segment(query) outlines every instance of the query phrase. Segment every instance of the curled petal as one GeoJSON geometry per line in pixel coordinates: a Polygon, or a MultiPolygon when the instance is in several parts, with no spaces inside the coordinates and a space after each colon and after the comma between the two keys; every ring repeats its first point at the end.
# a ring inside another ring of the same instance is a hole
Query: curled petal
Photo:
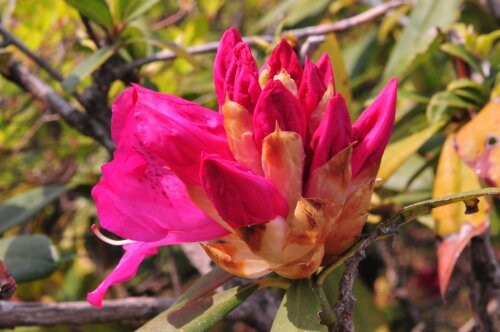
{"type": "MultiPolygon", "coordinates": [[[[87,301],[94,306],[101,307],[103,298],[109,287],[128,281],[136,275],[139,267],[143,260],[158,253],[158,247],[179,243],[176,232],[172,232],[164,238],[158,241],[152,242],[138,242],[124,246],[125,253],[116,267],[103,281],[96,289],[87,295],[87,301]]],[[[206,229],[202,227],[198,228],[194,225],[183,240],[193,242],[212,240],[213,238],[207,236],[206,229]]],[[[227,231],[219,235],[221,237],[227,234],[227,231]]]]}
{"type": "Polygon", "coordinates": [[[97,307],[101,307],[104,296],[107,291],[111,286],[122,283],[129,280],[135,276],[142,261],[148,257],[157,254],[157,248],[161,245],[154,243],[148,243],[140,242],[125,246],[126,252],[118,264],[115,268],[94,291],[88,293],[87,300],[90,304],[97,307]]]}
{"type": "Polygon", "coordinates": [[[204,189],[221,217],[231,226],[235,228],[266,222],[278,216],[286,216],[288,212],[288,205],[286,200],[283,196],[269,181],[262,177],[257,175],[235,162],[225,160],[218,156],[208,155],[203,158],[200,176],[204,189]]]}
{"type": "Polygon", "coordinates": [[[224,84],[227,72],[229,68],[232,58],[234,54],[234,48],[238,43],[242,41],[241,37],[236,29],[232,28],[227,30],[226,30],[221,39],[219,45],[215,59],[213,69],[213,73],[215,90],[217,98],[219,105],[223,105],[226,97],[224,88],[224,84]]]}
{"type": "MultiPolygon", "coordinates": [[[[261,90],[258,80],[258,73],[256,64],[249,47],[247,43],[241,42],[236,45],[231,63],[227,72],[224,84],[224,91],[227,97],[232,101],[234,101],[245,107],[250,113],[253,113],[254,108],[260,94],[261,90]]],[[[219,100],[219,105],[223,105],[225,101],[223,100],[219,100]]]]}
{"type": "Polygon", "coordinates": [[[352,141],[352,133],[350,116],[344,99],[339,92],[329,102],[324,116],[318,128],[315,132],[310,143],[313,155],[310,168],[310,172],[323,165],[339,152],[348,146],[352,141]]]}
{"type": "Polygon", "coordinates": [[[354,149],[352,160],[353,177],[356,177],[362,170],[371,166],[379,164],[390,137],[394,124],[396,107],[397,89],[398,82],[394,77],[384,88],[382,91],[367,109],[360,116],[353,126],[353,132],[354,140],[359,142],[354,149]]]}
{"type": "Polygon", "coordinates": [[[256,106],[253,118],[255,139],[257,146],[261,148],[263,139],[274,131],[277,124],[281,130],[288,131],[293,131],[299,134],[305,143],[306,121],[304,111],[297,98],[278,80],[273,80],[267,84],[262,93],[256,106]]]}
{"type": "Polygon", "coordinates": [[[138,94],[134,109],[135,120],[137,124],[137,136],[148,153],[157,157],[188,185],[199,184],[199,168],[202,153],[215,153],[232,159],[224,130],[222,115],[198,105],[176,97],[151,91],[144,88],[136,87],[138,94]]]}
{"type": "Polygon", "coordinates": [[[303,77],[298,92],[298,97],[304,108],[306,114],[306,118],[309,118],[310,114],[312,114],[317,107],[321,99],[326,91],[326,87],[321,76],[319,69],[312,63],[307,59],[306,59],[303,77]]]}
{"type": "Polygon", "coordinates": [[[295,81],[297,86],[299,86],[301,81],[303,69],[300,63],[294,50],[288,43],[285,39],[282,39],[274,49],[269,58],[267,63],[267,67],[269,70],[268,77],[272,78],[280,73],[284,69],[295,81]]]}
{"type": "Polygon", "coordinates": [[[335,82],[333,70],[331,61],[328,54],[325,52],[317,62],[316,65],[319,70],[319,72],[321,75],[324,85],[327,86],[331,85],[335,88],[335,82]]]}
{"type": "Polygon", "coordinates": [[[209,238],[216,238],[226,233],[225,230],[195,206],[191,201],[182,182],[170,171],[161,166],[153,160],[148,160],[136,152],[119,150],[115,153],[113,161],[103,166],[103,176],[101,180],[92,190],[92,195],[96,203],[98,214],[102,227],[124,238],[140,241],[156,241],[169,235],[178,242],[191,241],[192,237],[192,229],[204,229],[203,237],[209,238]]]}

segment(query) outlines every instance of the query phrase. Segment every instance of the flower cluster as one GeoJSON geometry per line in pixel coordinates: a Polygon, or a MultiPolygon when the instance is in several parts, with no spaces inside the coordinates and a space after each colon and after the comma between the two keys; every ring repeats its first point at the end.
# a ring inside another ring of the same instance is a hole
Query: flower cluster
{"type": "Polygon", "coordinates": [[[332,260],[351,246],[358,236],[366,219],[375,177],[394,124],[397,82],[392,79],[380,94],[352,125],[344,98],[335,89],[332,65],[326,53],[316,64],[307,59],[303,67],[291,46],[284,39],[277,45],[263,67],[259,70],[249,47],[233,28],[223,35],[215,60],[214,81],[219,113],[177,97],[159,93],[135,85],[125,90],[114,103],[112,109],[112,137],[117,146],[113,160],[102,167],[103,176],[92,192],[103,228],[132,241],[124,246],[126,252],[120,262],[96,290],[88,295],[89,302],[99,306],[108,287],[132,278],[145,257],[156,254],[158,247],[185,242],[199,242],[214,262],[222,268],[241,277],[256,278],[273,271],[286,278],[295,279],[311,276],[321,264],[332,260]]]}

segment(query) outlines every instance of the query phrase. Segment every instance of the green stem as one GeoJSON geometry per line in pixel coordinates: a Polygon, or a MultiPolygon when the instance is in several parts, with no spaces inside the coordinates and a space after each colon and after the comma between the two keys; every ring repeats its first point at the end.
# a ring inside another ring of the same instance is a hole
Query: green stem
{"type": "Polygon", "coordinates": [[[286,290],[290,287],[290,282],[286,280],[282,279],[274,278],[270,277],[257,280],[256,284],[257,283],[259,286],[259,288],[274,287],[282,288],[282,289],[286,290]]]}
{"type": "Polygon", "coordinates": [[[322,317],[323,323],[327,326],[329,331],[333,330],[334,325],[335,327],[336,318],[335,314],[327,298],[323,288],[321,284],[313,282],[312,287],[314,291],[317,295],[320,300],[322,309],[322,317]]]}

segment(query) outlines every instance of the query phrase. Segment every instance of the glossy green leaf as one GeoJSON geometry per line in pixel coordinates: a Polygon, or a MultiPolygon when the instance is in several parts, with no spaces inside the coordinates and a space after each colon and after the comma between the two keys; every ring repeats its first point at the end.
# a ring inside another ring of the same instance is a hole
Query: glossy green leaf
{"type": "Polygon", "coordinates": [[[251,31],[251,32],[255,32],[267,27],[271,26],[275,26],[275,25],[284,21],[287,12],[291,10],[298,0],[286,0],[278,3],[274,8],[270,9],[268,13],[258,21],[256,23],[251,31]]]}
{"type": "Polygon", "coordinates": [[[431,99],[427,107],[426,113],[429,122],[439,121],[445,119],[448,115],[448,111],[455,109],[475,109],[479,106],[477,104],[471,101],[460,96],[455,93],[446,91],[441,91],[434,94],[431,99]]]}
{"type": "Polygon", "coordinates": [[[93,72],[98,68],[114,54],[114,51],[112,47],[103,47],[89,57],[83,62],[78,65],[74,69],[61,83],[64,90],[68,92],[73,92],[76,88],[79,83],[93,72]]]}
{"type": "Polygon", "coordinates": [[[207,330],[222,319],[251,295],[259,288],[258,284],[252,283],[243,286],[235,287],[213,295],[205,295],[192,300],[183,301],[178,304],[173,306],[150,321],[137,331],[141,332],[174,331],[192,331],[194,332],[207,330]]]}
{"type": "Polygon", "coordinates": [[[105,0],[66,0],[66,2],[92,21],[98,24],[107,30],[111,30],[113,27],[113,21],[109,7],[105,0]]]}
{"type": "Polygon", "coordinates": [[[424,53],[431,45],[438,34],[437,29],[445,29],[451,25],[458,16],[458,8],[463,0],[448,0],[444,1],[426,0],[420,0],[415,3],[415,6],[411,13],[409,22],[405,27],[396,45],[392,51],[382,77],[382,83],[395,76],[401,79],[405,78],[417,58],[417,56],[424,53]]]}
{"type": "Polygon", "coordinates": [[[120,20],[124,22],[129,22],[141,16],[159,2],[159,0],[114,0],[114,5],[113,7],[115,16],[120,20]]]}
{"type": "Polygon", "coordinates": [[[441,50],[464,61],[471,66],[474,70],[478,72],[484,76],[484,74],[481,67],[481,63],[479,59],[473,54],[466,49],[464,45],[460,45],[451,43],[446,43],[440,46],[441,50]]]}
{"type": "Polygon", "coordinates": [[[320,319],[321,303],[319,298],[311,287],[309,280],[304,279],[293,282],[287,291],[279,308],[271,329],[272,332],[285,331],[327,331],[326,326],[320,324],[320,319]]]}
{"type": "Polygon", "coordinates": [[[197,299],[197,298],[210,292],[221,286],[235,276],[218,267],[216,267],[208,273],[204,275],[200,278],[187,290],[177,299],[176,304],[197,299]]]}
{"type": "Polygon", "coordinates": [[[16,282],[27,282],[47,277],[58,267],[58,253],[51,243],[50,239],[44,235],[20,235],[22,236],[11,237],[0,239],[0,258],[5,264],[12,275],[16,282]]]}
{"type": "Polygon", "coordinates": [[[287,14],[285,20],[286,26],[292,26],[308,18],[321,13],[325,11],[331,1],[332,0],[318,0],[314,1],[306,0],[299,0],[295,4],[287,14]]]}
{"type": "Polygon", "coordinates": [[[43,208],[61,195],[61,194],[68,189],[63,185],[48,185],[50,186],[37,187],[15,196],[1,203],[0,208],[0,232],[3,232],[11,228],[25,223],[43,208]]]}

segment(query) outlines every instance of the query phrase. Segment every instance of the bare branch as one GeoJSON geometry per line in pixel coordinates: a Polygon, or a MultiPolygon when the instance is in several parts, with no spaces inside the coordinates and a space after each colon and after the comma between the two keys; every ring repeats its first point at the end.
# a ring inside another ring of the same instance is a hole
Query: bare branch
{"type": "Polygon", "coordinates": [[[95,139],[100,142],[110,151],[114,150],[114,145],[106,128],[100,123],[81,112],[58,94],[48,85],[32,73],[24,66],[12,60],[8,65],[7,72],[2,72],[3,76],[15,83],[28,92],[35,98],[43,102],[48,109],[54,113],[58,114],[70,125],[82,133],[95,139]]]}
{"type": "MultiPolygon", "coordinates": [[[[365,12],[333,23],[297,29],[287,30],[282,33],[282,36],[293,35],[299,38],[318,35],[322,35],[333,32],[341,32],[362,24],[370,22],[383,15],[394,8],[410,3],[408,1],[398,0],[394,0],[375,7],[365,12]]],[[[136,60],[127,64],[115,74],[122,75],[134,69],[150,63],[161,61],[167,61],[175,59],[177,55],[174,51],[168,50],[156,53],[149,57],[136,60]]],[[[219,42],[211,42],[205,44],[186,48],[186,52],[195,55],[215,52],[219,46],[219,42]]],[[[271,42],[275,39],[273,35],[247,36],[243,39],[251,45],[255,45],[257,40],[262,40],[271,42]]]]}
{"type": "Polygon", "coordinates": [[[171,298],[159,298],[135,297],[116,300],[105,300],[102,308],[96,308],[84,301],[55,303],[48,303],[16,302],[0,301],[0,327],[32,326],[77,325],[95,323],[107,323],[129,321],[143,321],[153,317],[169,307],[175,300],[171,298]]]}
{"type": "Polygon", "coordinates": [[[99,38],[96,34],[94,30],[91,25],[90,20],[85,16],[80,13],[80,17],[85,28],[88,36],[98,48],[102,46],[99,38]]]}
{"type": "MultiPolygon", "coordinates": [[[[132,323],[136,325],[144,322],[156,316],[168,308],[175,302],[175,298],[159,297],[131,297],[122,299],[104,300],[101,308],[94,307],[84,301],[79,301],[56,303],[22,302],[0,301],[0,328],[10,328],[20,326],[45,326],[68,325],[79,325],[101,323],[132,323]]],[[[225,319],[232,321],[243,321],[254,327],[259,331],[268,331],[280,302],[277,294],[268,290],[255,295],[230,313],[225,319]]]]}

